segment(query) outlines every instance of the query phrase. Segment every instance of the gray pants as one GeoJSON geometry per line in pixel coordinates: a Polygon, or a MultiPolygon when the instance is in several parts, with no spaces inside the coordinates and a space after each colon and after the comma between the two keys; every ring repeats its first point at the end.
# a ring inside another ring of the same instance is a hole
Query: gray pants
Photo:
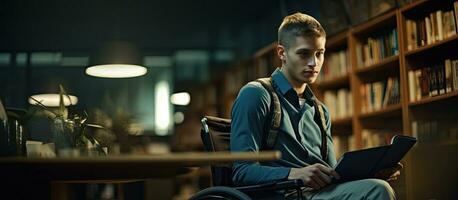
{"type": "MultiPolygon", "coordinates": [[[[330,185],[318,191],[314,192],[304,192],[305,200],[345,200],[349,199],[354,200],[392,200],[396,199],[394,191],[391,187],[386,181],[378,179],[364,179],[360,180],[330,185]]],[[[290,197],[285,198],[289,200],[297,199],[297,197],[290,196],[290,197]]]]}

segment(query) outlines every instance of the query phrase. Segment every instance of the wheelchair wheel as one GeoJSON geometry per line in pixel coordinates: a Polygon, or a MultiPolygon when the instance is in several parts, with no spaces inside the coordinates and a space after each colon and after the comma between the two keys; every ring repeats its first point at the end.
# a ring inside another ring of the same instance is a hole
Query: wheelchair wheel
{"type": "Polygon", "coordinates": [[[189,200],[251,200],[251,198],[242,192],[233,188],[229,187],[221,186],[217,186],[213,187],[207,188],[193,195],[189,200]]]}

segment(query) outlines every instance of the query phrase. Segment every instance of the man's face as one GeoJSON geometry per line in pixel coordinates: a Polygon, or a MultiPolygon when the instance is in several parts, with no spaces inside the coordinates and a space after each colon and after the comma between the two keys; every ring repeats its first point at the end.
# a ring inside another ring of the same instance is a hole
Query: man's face
{"type": "Polygon", "coordinates": [[[283,63],[282,70],[289,81],[292,81],[292,85],[298,85],[314,83],[321,69],[324,60],[324,56],[326,39],[325,37],[305,36],[299,36],[294,38],[290,45],[288,49],[286,49],[280,45],[277,50],[280,57],[283,63]]]}

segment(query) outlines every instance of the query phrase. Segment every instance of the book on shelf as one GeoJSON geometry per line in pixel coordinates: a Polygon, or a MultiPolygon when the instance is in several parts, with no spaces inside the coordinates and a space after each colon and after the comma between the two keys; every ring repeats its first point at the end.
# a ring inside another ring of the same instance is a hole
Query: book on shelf
{"type": "Polygon", "coordinates": [[[445,60],[445,92],[448,93],[452,91],[453,89],[453,85],[452,68],[452,63],[450,59],[446,59],[448,60],[445,60]]]}
{"type": "Polygon", "coordinates": [[[362,44],[357,43],[356,48],[356,52],[358,67],[366,67],[380,62],[384,59],[393,56],[398,55],[399,51],[398,49],[397,32],[397,28],[393,28],[393,29],[379,33],[367,38],[362,44]]]}
{"type": "Polygon", "coordinates": [[[455,1],[454,3],[454,7],[453,9],[454,13],[455,27],[458,32],[458,1],[455,1]]]}
{"type": "Polygon", "coordinates": [[[427,72],[429,76],[429,96],[434,96],[438,95],[439,86],[438,84],[437,75],[437,71],[435,66],[431,66],[433,67],[427,68],[427,72]]]}
{"type": "Polygon", "coordinates": [[[443,18],[442,12],[443,11],[439,10],[434,14],[436,14],[437,26],[438,31],[437,32],[437,39],[439,40],[443,40],[444,38],[444,31],[443,20],[442,16],[443,18]]]}
{"type": "Polygon", "coordinates": [[[438,10],[430,13],[418,19],[407,19],[405,23],[406,23],[407,50],[412,50],[417,48],[423,46],[435,43],[453,36],[457,34],[457,26],[456,22],[457,17],[456,10],[456,5],[453,12],[453,10],[444,11],[438,10]]]}
{"type": "Polygon", "coordinates": [[[426,38],[426,44],[432,44],[433,42],[432,37],[431,22],[430,18],[426,17],[425,18],[425,22],[426,38]]]}
{"type": "Polygon", "coordinates": [[[454,11],[449,11],[448,13],[447,11],[444,18],[448,21],[445,22],[445,26],[447,26],[447,32],[446,36],[447,38],[452,36],[456,34],[457,32],[457,28],[455,16],[456,16],[454,11]]]}
{"type": "Polygon", "coordinates": [[[445,94],[446,88],[445,72],[445,68],[444,65],[436,65],[435,67],[436,75],[436,79],[437,85],[436,87],[439,95],[444,94],[445,94]]]}
{"type": "Polygon", "coordinates": [[[453,85],[452,83],[453,90],[458,90],[458,60],[456,60],[452,61],[451,69],[452,71],[452,81],[453,85]]]}
{"type": "Polygon", "coordinates": [[[385,145],[389,144],[389,143],[394,135],[392,130],[386,129],[362,129],[361,131],[362,147],[364,148],[368,148],[385,145]]]}
{"type": "Polygon", "coordinates": [[[416,81],[416,76],[415,71],[412,70],[408,72],[408,77],[409,95],[409,99],[411,102],[417,100],[416,93],[418,92],[417,89],[419,87],[419,83],[417,82],[416,81]]]}
{"type": "Polygon", "coordinates": [[[458,60],[445,59],[444,64],[438,64],[415,69],[408,72],[408,76],[409,98],[410,102],[421,100],[422,98],[445,94],[458,90],[458,68],[458,60]]]}
{"type": "Polygon", "coordinates": [[[396,104],[400,102],[400,92],[399,77],[390,77],[384,81],[380,81],[369,83],[363,84],[360,89],[362,105],[362,113],[367,113],[379,110],[388,106],[389,105],[396,104]]]}
{"type": "Polygon", "coordinates": [[[444,119],[437,119],[433,120],[429,119],[421,119],[415,120],[411,122],[412,136],[417,137],[420,143],[440,142],[449,141],[458,141],[458,127],[453,119],[442,118],[444,119]]]}
{"type": "Polygon", "coordinates": [[[340,158],[344,152],[345,152],[349,150],[349,145],[348,136],[342,135],[334,135],[332,136],[333,140],[333,144],[336,158],[340,158]]]}
{"type": "Polygon", "coordinates": [[[333,139],[333,144],[335,152],[336,158],[339,159],[345,152],[349,151],[353,151],[357,149],[356,147],[355,138],[353,134],[345,135],[346,134],[342,134],[336,135],[334,132],[332,137],[333,139]]]}
{"type": "Polygon", "coordinates": [[[328,90],[324,92],[323,97],[324,95],[324,104],[327,106],[332,119],[334,120],[352,116],[353,112],[353,101],[351,92],[346,88],[341,88],[336,91],[332,90],[328,90]]]}
{"type": "MultiPolygon", "coordinates": [[[[416,23],[412,20],[406,20],[406,26],[407,44],[407,49],[410,50],[417,48],[416,35],[416,23]]],[[[429,21],[429,19],[427,23],[431,23],[429,21]]]]}
{"type": "Polygon", "coordinates": [[[350,66],[348,49],[344,49],[344,50],[337,51],[335,52],[327,53],[323,67],[323,69],[319,76],[319,80],[323,81],[324,80],[329,80],[336,77],[339,77],[347,75],[351,68],[350,66]]]}

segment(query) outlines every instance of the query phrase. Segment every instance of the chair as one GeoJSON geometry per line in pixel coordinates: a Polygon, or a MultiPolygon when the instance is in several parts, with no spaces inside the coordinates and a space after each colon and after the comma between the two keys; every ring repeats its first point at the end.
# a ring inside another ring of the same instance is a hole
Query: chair
{"type": "MultiPolygon", "coordinates": [[[[208,188],[197,193],[191,197],[192,200],[211,199],[228,199],[241,200],[250,199],[248,196],[253,193],[265,191],[288,190],[293,190],[297,191],[298,199],[302,199],[302,192],[301,187],[305,186],[301,180],[291,180],[247,186],[238,187],[233,184],[232,179],[232,165],[223,165],[219,164],[211,166],[212,182],[212,187],[208,188]],[[240,193],[244,194],[246,195],[240,195],[240,193]]],[[[202,125],[201,136],[205,151],[209,152],[224,151],[230,151],[230,138],[231,120],[216,117],[206,116],[201,121],[202,125]]]]}

